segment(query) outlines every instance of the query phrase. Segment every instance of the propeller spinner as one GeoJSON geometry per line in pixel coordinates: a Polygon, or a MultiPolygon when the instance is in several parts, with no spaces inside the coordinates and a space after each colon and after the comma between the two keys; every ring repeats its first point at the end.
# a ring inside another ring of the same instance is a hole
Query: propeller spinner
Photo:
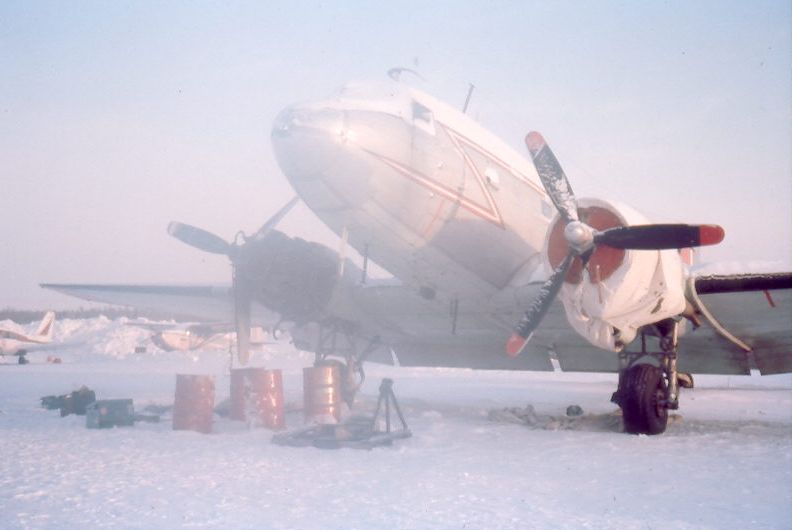
{"type": "Polygon", "coordinates": [[[264,239],[293,207],[299,201],[298,197],[294,197],[268,220],[262,226],[253,236],[247,237],[243,235],[241,244],[237,241],[230,243],[218,236],[203,229],[190,225],[178,222],[169,223],[167,230],[170,235],[188,245],[210,253],[226,255],[232,263],[232,291],[234,302],[234,315],[237,338],[238,359],[243,365],[249,361],[250,353],[251,300],[249,285],[246,280],[245,259],[247,245],[253,244],[264,239]]]}
{"type": "Polygon", "coordinates": [[[725,234],[723,229],[716,225],[660,224],[613,227],[600,231],[580,220],[577,202],[567,178],[557,159],[539,132],[532,132],[524,139],[544,188],[565,224],[564,237],[568,247],[568,254],[542,286],[536,298],[517,325],[506,345],[506,351],[511,356],[517,356],[526,345],[556,297],[575,258],[579,258],[584,269],[598,245],[627,250],[659,250],[694,247],[717,244],[723,240],[725,234]]]}

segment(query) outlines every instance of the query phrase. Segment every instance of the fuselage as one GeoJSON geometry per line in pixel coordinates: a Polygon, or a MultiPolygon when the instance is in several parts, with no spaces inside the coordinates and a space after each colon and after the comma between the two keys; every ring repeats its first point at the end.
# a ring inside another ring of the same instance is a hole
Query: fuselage
{"type": "Polygon", "coordinates": [[[424,93],[398,83],[348,85],[331,99],[286,107],[276,119],[272,133],[273,146],[281,168],[303,200],[319,218],[339,235],[346,231],[350,245],[405,282],[421,287],[425,293],[439,292],[471,298],[487,297],[540,267],[544,238],[554,212],[531,163],[466,115],[424,93]]]}
{"type": "Polygon", "coordinates": [[[0,328],[0,355],[18,355],[24,353],[28,348],[48,344],[52,341],[55,318],[55,313],[49,310],[44,316],[37,330],[34,334],[28,334],[21,330],[10,328],[0,328]]]}
{"type": "Polygon", "coordinates": [[[21,350],[25,350],[24,345],[30,343],[23,342],[15,339],[7,338],[0,338],[0,355],[15,355],[21,350]]]}

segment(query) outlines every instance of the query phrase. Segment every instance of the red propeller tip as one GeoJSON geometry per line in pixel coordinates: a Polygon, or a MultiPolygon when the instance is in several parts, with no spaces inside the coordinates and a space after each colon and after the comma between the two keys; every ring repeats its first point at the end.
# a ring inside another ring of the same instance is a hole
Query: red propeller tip
{"type": "Polygon", "coordinates": [[[527,343],[527,339],[514,332],[507,342],[506,347],[506,352],[510,357],[514,357],[518,356],[527,343]]]}
{"type": "Polygon", "coordinates": [[[714,245],[719,243],[725,238],[725,231],[721,226],[715,225],[701,225],[699,229],[699,237],[701,245],[714,245]]]}
{"type": "Polygon", "coordinates": [[[541,149],[546,143],[544,139],[540,133],[533,131],[526,136],[525,141],[527,147],[532,154],[538,153],[541,149]]]}

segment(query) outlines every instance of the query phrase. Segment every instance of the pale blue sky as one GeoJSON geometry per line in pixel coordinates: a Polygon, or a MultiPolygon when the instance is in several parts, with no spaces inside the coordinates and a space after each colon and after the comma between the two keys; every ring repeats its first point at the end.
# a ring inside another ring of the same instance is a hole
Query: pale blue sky
{"type": "MultiPolygon", "coordinates": [[[[621,199],[656,220],[722,223],[728,234],[723,246],[703,252],[704,260],[782,260],[789,267],[792,236],[792,55],[790,2],[402,2],[374,3],[293,2],[285,3],[35,2],[6,0],[0,4],[0,219],[4,254],[0,264],[0,307],[70,307],[80,303],[39,289],[38,282],[226,282],[230,271],[224,258],[199,253],[168,237],[164,227],[174,219],[202,226],[230,239],[238,229],[253,231],[292,194],[272,155],[268,131],[277,112],[291,102],[324,97],[350,79],[383,78],[387,69],[398,65],[414,67],[427,79],[418,87],[461,107],[469,82],[477,86],[469,113],[520,151],[526,131],[541,130],[565,167],[577,194],[621,199]]],[[[286,231],[333,244],[331,235],[302,205],[281,224],[286,231]]]]}

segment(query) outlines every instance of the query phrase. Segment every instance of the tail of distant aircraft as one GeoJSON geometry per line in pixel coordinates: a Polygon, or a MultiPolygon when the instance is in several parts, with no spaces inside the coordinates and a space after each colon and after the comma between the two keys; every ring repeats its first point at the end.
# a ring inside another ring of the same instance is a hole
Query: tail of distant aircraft
{"type": "Polygon", "coordinates": [[[52,341],[55,318],[55,313],[52,311],[48,311],[44,316],[34,336],[30,338],[35,342],[44,343],[52,341]]]}

